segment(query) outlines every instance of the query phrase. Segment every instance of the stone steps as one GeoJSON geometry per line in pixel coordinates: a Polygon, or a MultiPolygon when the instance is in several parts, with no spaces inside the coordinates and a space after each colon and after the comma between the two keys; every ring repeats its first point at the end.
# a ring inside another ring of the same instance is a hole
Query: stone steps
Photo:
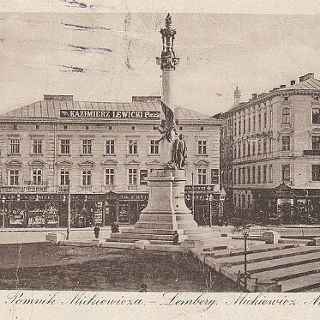
{"type": "MultiPolygon", "coordinates": [[[[266,252],[252,253],[247,254],[247,262],[250,263],[259,262],[267,260],[272,264],[271,260],[298,255],[306,254],[315,252],[319,252],[319,248],[313,248],[298,247],[294,248],[270,251],[266,252]]],[[[241,255],[223,258],[217,258],[217,264],[225,266],[234,266],[239,265],[244,263],[244,255],[245,254],[241,255]]]]}
{"type": "Polygon", "coordinates": [[[139,220],[135,225],[135,228],[144,229],[169,229],[173,230],[178,229],[189,229],[196,228],[197,226],[195,222],[187,222],[177,223],[177,228],[173,226],[173,223],[167,222],[143,222],[139,220]]]}
{"type": "MultiPolygon", "coordinates": [[[[149,240],[159,240],[172,241],[172,235],[163,235],[155,234],[137,233],[112,233],[110,239],[114,240],[115,239],[130,239],[149,240]]],[[[179,239],[181,238],[180,236],[179,239]]]]}
{"type": "Polygon", "coordinates": [[[301,265],[296,265],[279,269],[265,271],[257,273],[254,273],[252,276],[254,277],[273,280],[288,280],[303,275],[320,272],[320,262],[311,262],[301,265]]]}
{"type": "MultiPolygon", "coordinates": [[[[133,243],[137,241],[142,240],[141,238],[127,238],[123,237],[125,238],[112,238],[106,239],[106,242],[118,242],[129,243],[133,243]]],[[[153,239],[155,240],[149,240],[150,242],[150,244],[158,244],[169,245],[173,245],[173,241],[163,240],[153,239]]]]}
{"type": "Polygon", "coordinates": [[[287,280],[280,281],[278,282],[281,286],[281,288],[282,292],[299,291],[306,289],[310,287],[315,286],[320,284],[320,273],[314,273],[316,274],[311,274],[305,275],[291,279],[287,280]]]}
{"type": "MultiPolygon", "coordinates": [[[[248,263],[247,267],[247,271],[251,273],[256,273],[269,270],[280,268],[289,267],[294,265],[303,264],[313,261],[315,262],[320,261],[320,251],[298,255],[287,257],[278,258],[270,260],[266,260],[258,262],[248,263]]],[[[232,271],[236,273],[236,274],[240,271],[242,274],[244,271],[244,266],[242,265],[231,266],[232,271]]]]}
{"type": "Polygon", "coordinates": [[[137,233],[148,234],[167,235],[171,235],[171,237],[174,233],[174,230],[170,229],[151,229],[133,228],[123,228],[122,230],[121,228],[121,233],[124,234],[132,233],[139,234],[137,233]]]}

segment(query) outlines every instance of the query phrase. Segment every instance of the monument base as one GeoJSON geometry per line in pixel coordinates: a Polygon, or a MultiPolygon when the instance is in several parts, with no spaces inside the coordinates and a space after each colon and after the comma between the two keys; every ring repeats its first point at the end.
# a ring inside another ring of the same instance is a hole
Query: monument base
{"type": "Polygon", "coordinates": [[[194,220],[193,216],[185,203],[185,196],[184,191],[186,178],[185,177],[185,170],[169,169],[158,169],[153,171],[148,179],[149,193],[149,198],[147,207],[141,213],[138,222],[131,228],[123,229],[121,233],[111,234],[110,241],[119,241],[134,242],[140,240],[148,240],[152,243],[172,243],[173,235],[176,230],[179,235],[179,241],[185,241],[188,237],[188,231],[197,229],[198,225],[194,220]]]}

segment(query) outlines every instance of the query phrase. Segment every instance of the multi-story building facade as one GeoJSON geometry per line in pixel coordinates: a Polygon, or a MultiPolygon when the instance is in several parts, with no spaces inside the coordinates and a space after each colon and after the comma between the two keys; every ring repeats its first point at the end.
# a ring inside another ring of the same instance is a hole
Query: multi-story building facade
{"type": "MultiPolygon", "coordinates": [[[[132,103],[96,102],[74,101],[72,95],[45,95],[43,100],[17,109],[0,116],[1,178],[0,194],[1,200],[1,213],[0,217],[2,226],[66,226],[68,196],[70,183],[72,226],[87,226],[95,223],[108,224],[112,219],[125,223],[133,223],[137,221],[139,213],[146,205],[148,197],[147,178],[150,172],[159,165],[161,151],[158,140],[161,136],[158,130],[161,110],[160,97],[133,97],[132,103]]],[[[196,218],[200,223],[205,223],[209,199],[215,201],[219,194],[219,157],[220,121],[182,107],[176,107],[174,116],[178,121],[178,130],[184,135],[188,148],[188,156],[186,168],[187,182],[186,200],[189,206],[193,206],[196,218]]]]}
{"type": "Polygon", "coordinates": [[[310,73],[299,78],[299,82],[291,81],[290,86],[283,85],[268,92],[260,95],[253,94],[251,99],[247,102],[237,104],[222,115],[223,125],[221,140],[222,144],[222,176],[223,184],[227,192],[229,215],[236,218],[267,223],[310,223],[319,222],[320,200],[320,97],[320,81],[314,78],[314,74],[310,73]]]}

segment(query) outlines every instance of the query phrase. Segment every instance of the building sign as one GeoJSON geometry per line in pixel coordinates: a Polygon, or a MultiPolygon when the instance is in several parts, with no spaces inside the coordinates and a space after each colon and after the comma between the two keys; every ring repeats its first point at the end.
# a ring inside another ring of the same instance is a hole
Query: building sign
{"type": "Polygon", "coordinates": [[[160,119],[160,112],[156,111],[119,111],[97,110],[60,110],[60,117],[71,118],[95,118],[118,119],[160,119]]]}
{"type": "Polygon", "coordinates": [[[214,190],[214,185],[186,185],[185,187],[185,191],[188,192],[193,192],[191,191],[198,192],[211,192],[211,194],[214,190]]]}
{"type": "Polygon", "coordinates": [[[103,223],[103,203],[101,202],[97,202],[96,207],[96,209],[94,215],[94,223],[97,225],[102,225],[103,223]]]}
{"type": "Polygon", "coordinates": [[[147,200],[148,198],[148,194],[121,194],[119,199],[122,200],[147,200]]]}

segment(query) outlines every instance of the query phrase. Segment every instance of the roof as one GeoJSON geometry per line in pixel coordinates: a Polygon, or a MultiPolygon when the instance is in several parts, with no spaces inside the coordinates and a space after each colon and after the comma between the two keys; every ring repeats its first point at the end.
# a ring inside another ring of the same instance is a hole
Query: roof
{"type": "Polygon", "coordinates": [[[290,86],[279,89],[280,91],[291,89],[295,89],[302,90],[300,89],[315,90],[320,90],[320,80],[314,78],[310,78],[308,79],[300,82],[290,86]]]}
{"type": "MultiPolygon", "coordinates": [[[[64,99],[59,96],[55,99],[50,96],[52,98],[45,99],[16,109],[0,115],[0,119],[17,119],[15,118],[24,119],[40,119],[47,120],[60,118],[60,111],[69,110],[107,111],[145,111],[162,112],[160,100],[132,101],[134,102],[102,102],[80,101],[73,101],[72,96],[68,96],[64,99]]],[[[212,117],[181,106],[177,106],[174,111],[176,118],[180,120],[208,120],[212,117]]]]}

